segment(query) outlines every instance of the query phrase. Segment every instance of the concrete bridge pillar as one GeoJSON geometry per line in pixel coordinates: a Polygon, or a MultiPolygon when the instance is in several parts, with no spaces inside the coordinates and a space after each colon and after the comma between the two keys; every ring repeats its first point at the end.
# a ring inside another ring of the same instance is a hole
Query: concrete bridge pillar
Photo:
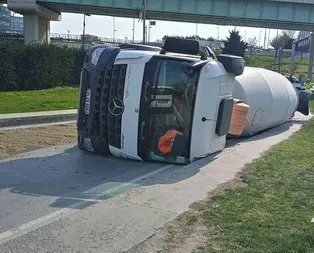
{"type": "Polygon", "coordinates": [[[43,43],[50,43],[50,20],[42,17],[36,14],[24,14],[24,40],[25,44],[27,44],[37,42],[42,44],[43,43]]]}
{"type": "Polygon", "coordinates": [[[61,21],[61,14],[52,11],[47,9],[42,6],[38,5],[35,0],[7,0],[8,8],[12,11],[22,14],[24,17],[24,44],[35,43],[50,43],[50,20],[57,21],[61,21]]]}

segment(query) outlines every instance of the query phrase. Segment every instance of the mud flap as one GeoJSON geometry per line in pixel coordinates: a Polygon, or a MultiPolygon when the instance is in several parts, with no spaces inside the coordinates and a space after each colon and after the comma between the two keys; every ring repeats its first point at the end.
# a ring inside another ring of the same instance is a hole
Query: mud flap
{"type": "Polygon", "coordinates": [[[309,103],[312,93],[312,92],[307,90],[303,90],[299,92],[299,103],[296,111],[300,112],[301,113],[306,116],[309,115],[309,103]]]}

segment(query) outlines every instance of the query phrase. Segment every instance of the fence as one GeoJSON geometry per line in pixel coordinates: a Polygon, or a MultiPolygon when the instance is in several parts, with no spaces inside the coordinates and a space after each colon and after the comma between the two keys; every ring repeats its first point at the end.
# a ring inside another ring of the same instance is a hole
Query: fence
{"type": "MultiPolygon", "coordinates": [[[[114,44],[122,44],[127,43],[138,44],[142,44],[142,41],[138,40],[132,41],[134,40],[122,39],[117,39],[106,37],[100,37],[92,35],[85,35],[85,39],[83,41],[83,35],[63,34],[55,33],[51,33],[51,43],[57,45],[67,45],[73,47],[82,47],[83,43],[86,48],[90,47],[96,44],[107,44],[105,43],[114,44]]],[[[2,31],[4,32],[0,32],[0,41],[4,41],[15,42],[19,43],[24,41],[24,37],[22,33],[16,32],[8,32],[2,31]]],[[[150,42],[149,45],[156,46],[162,46],[162,43],[156,42],[150,42]]],[[[33,44],[38,44],[35,40],[33,44]]]]}

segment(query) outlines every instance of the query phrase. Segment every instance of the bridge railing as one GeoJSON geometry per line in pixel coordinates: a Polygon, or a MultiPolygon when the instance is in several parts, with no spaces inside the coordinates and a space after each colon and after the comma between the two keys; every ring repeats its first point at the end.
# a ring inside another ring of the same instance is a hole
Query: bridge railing
{"type": "MultiPolygon", "coordinates": [[[[84,41],[87,47],[92,45],[105,43],[116,44],[130,43],[137,44],[142,44],[142,41],[138,40],[130,40],[126,38],[124,39],[120,39],[105,37],[100,37],[93,35],[85,35],[85,39],[84,41]]],[[[82,44],[83,42],[83,35],[63,34],[55,33],[51,33],[51,42],[54,43],[71,43],[78,44],[78,43],[82,44]]],[[[158,46],[162,46],[162,43],[158,42],[150,42],[149,45],[158,46]]]]}

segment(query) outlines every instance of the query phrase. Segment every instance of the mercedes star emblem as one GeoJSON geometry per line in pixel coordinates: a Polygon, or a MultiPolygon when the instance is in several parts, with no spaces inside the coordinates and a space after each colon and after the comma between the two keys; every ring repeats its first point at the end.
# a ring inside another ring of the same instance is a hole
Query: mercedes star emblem
{"type": "Polygon", "coordinates": [[[121,116],[123,114],[124,110],[124,105],[121,99],[117,98],[114,98],[110,100],[108,106],[109,112],[114,116],[121,116]]]}

